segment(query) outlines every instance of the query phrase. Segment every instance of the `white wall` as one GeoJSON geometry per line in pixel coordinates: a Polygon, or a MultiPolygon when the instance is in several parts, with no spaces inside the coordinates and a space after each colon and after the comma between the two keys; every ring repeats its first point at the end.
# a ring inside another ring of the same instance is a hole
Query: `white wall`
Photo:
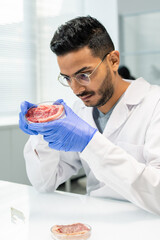
{"type": "Polygon", "coordinates": [[[115,45],[115,47],[117,50],[119,46],[118,37],[118,7],[117,0],[100,0],[96,1],[90,0],[85,0],[84,3],[84,14],[87,15],[89,14],[90,15],[97,18],[105,26],[113,41],[115,45]]]}
{"type": "Polygon", "coordinates": [[[28,135],[23,133],[24,132],[20,131],[17,125],[9,125],[7,126],[0,126],[0,180],[3,180],[15,182],[27,184],[29,184],[29,181],[26,174],[24,158],[23,157],[23,151],[24,145],[28,138],[28,135]]]}
{"type": "Polygon", "coordinates": [[[147,0],[136,0],[132,1],[124,0],[118,0],[118,6],[120,18],[120,28],[121,48],[120,46],[121,65],[126,65],[130,70],[132,75],[136,78],[142,76],[149,82],[153,84],[160,84],[160,68],[159,64],[160,52],[160,44],[159,40],[160,36],[160,27],[159,23],[160,19],[160,0],[154,0],[151,1],[147,0]]]}
{"type": "Polygon", "coordinates": [[[156,11],[160,10],[160,1],[158,0],[136,0],[132,1],[126,0],[118,0],[118,10],[119,14],[127,14],[143,12],[150,11],[156,11]]]}

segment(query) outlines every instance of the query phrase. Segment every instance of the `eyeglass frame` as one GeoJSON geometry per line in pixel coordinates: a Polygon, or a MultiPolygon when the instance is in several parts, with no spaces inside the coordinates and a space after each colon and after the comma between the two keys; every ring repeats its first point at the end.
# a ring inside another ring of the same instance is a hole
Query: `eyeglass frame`
{"type": "MultiPolygon", "coordinates": [[[[89,74],[88,75],[86,74],[88,78],[90,83],[90,77],[98,68],[104,60],[106,57],[110,52],[109,52],[107,53],[106,53],[100,62],[101,63],[97,63],[99,64],[93,69],[93,71],[89,74]]],[[[65,84],[60,81],[60,78],[65,76],[61,75],[61,72],[58,76],[58,80],[63,86],[70,87],[70,85],[65,84]]],[[[67,77],[71,80],[73,78],[80,84],[85,86],[85,84],[81,84],[77,79],[75,74],[75,77],[67,77]]]]}

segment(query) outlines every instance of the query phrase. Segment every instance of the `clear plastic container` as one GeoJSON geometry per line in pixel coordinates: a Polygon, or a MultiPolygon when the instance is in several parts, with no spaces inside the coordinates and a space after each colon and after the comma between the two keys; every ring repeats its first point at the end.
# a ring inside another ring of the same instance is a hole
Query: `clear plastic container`
{"type": "Polygon", "coordinates": [[[53,239],[58,240],[86,240],[90,238],[91,234],[91,227],[87,224],[80,224],[84,226],[84,230],[76,231],[74,233],[74,229],[73,232],[69,230],[69,232],[68,233],[66,229],[65,228],[65,232],[59,230],[64,227],[67,228],[67,227],[71,228],[75,226],[77,224],[73,224],[69,225],[55,225],[51,227],[51,235],[53,239]]]}
{"type": "Polygon", "coordinates": [[[27,123],[41,123],[53,121],[58,119],[63,118],[65,117],[65,113],[64,106],[61,104],[57,103],[54,101],[46,101],[48,102],[44,102],[37,104],[33,105],[31,108],[29,108],[25,116],[27,123]]]}

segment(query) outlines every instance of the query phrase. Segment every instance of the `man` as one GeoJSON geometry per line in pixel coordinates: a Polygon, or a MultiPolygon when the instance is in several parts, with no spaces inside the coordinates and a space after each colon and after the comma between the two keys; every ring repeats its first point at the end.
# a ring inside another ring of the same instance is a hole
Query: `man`
{"type": "Polygon", "coordinates": [[[151,85],[142,78],[130,82],[121,78],[118,73],[119,61],[119,52],[115,50],[112,41],[105,28],[95,19],[89,16],[87,17],[79,17],[69,21],[60,27],[55,33],[51,42],[51,49],[57,56],[60,72],[58,79],[64,86],[69,86],[79,99],[72,110],[61,100],[56,101],[64,105],[66,116],[65,118],[47,123],[33,123],[28,125],[25,121],[24,116],[28,108],[33,105],[25,101],[21,104],[20,123],[20,128],[25,132],[32,135],[26,145],[24,151],[28,176],[32,184],[40,191],[54,191],[57,187],[79,171],[83,166],[87,177],[87,193],[91,196],[106,197],[118,199],[125,199],[148,211],[160,214],[160,87],[151,85]]]}

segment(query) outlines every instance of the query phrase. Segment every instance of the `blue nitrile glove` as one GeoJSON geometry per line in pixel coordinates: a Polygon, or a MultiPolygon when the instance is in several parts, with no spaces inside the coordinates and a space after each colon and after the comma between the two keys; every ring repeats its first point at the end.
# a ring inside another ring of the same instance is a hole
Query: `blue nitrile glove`
{"type": "Polygon", "coordinates": [[[86,122],[79,117],[65,104],[63,100],[57,100],[57,103],[59,103],[63,105],[65,109],[65,114],[66,114],[65,118],[56,120],[50,122],[44,123],[33,123],[29,124],[28,128],[33,131],[37,131],[38,133],[43,135],[45,140],[49,143],[49,147],[57,150],[66,151],[82,152],[83,150],[92,138],[95,133],[98,130],[91,126],[86,122]]]}
{"type": "Polygon", "coordinates": [[[22,101],[20,108],[21,106],[21,112],[19,114],[19,128],[26,133],[32,135],[38,135],[38,132],[33,130],[31,130],[28,128],[29,124],[27,123],[25,119],[25,115],[30,107],[34,106],[35,104],[30,103],[26,101],[24,101],[23,103],[22,101]]]}

